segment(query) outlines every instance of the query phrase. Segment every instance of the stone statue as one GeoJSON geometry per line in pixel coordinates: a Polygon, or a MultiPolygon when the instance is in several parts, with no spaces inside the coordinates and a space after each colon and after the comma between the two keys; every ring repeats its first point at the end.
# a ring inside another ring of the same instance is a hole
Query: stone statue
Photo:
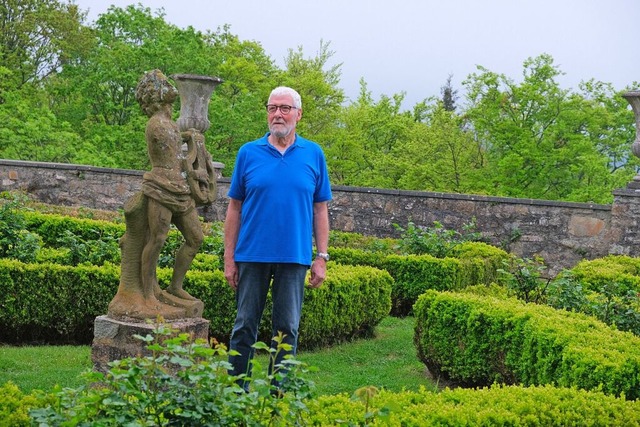
{"type": "MultiPolygon", "coordinates": [[[[215,86],[221,80],[203,76],[176,75],[183,80],[211,79],[214,84],[210,84],[208,94],[196,93],[196,98],[206,95],[204,117],[206,127],[202,125],[197,128],[194,118],[180,118],[177,123],[172,120],[172,107],[179,93],[160,70],[154,70],[144,75],[136,88],[136,99],[149,119],[144,133],[152,169],[143,175],[142,191],[138,192],[125,203],[126,231],[120,242],[122,255],[120,284],[116,295],[109,305],[108,316],[117,319],[154,319],[159,315],[166,319],[201,317],[204,304],[183,289],[183,281],[188,270],[203,241],[204,236],[196,207],[212,203],[216,196],[216,177],[210,154],[205,150],[203,133],[209,125],[206,116],[209,98],[215,86]],[[156,271],[158,259],[172,224],[180,231],[185,241],[177,252],[171,282],[165,290],[159,287],[156,271]]],[[[183,105],[188,103],[182,98],[183,105]]]]}

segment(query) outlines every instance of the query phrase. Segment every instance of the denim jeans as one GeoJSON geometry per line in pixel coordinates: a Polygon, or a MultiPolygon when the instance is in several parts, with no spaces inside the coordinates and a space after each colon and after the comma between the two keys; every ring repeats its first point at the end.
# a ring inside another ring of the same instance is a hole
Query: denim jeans
{"type": "MultiPolygon", "coordinates": [[[[279,331],[286,335],[283,342],[292,345],[292,350],[288,352],[280,351],[275,361],[275,365],[280,364],[286,354],[296,354],[298,334],[304,291],[304,283],[308,267],[300,264],[280,263],[256,263],[238,262],[239,279],[236,294],[237,314],[230,341],[230,350],[236,350],[241,355],[229,356],[229,361],[233,368],[230,375],[251,374],[251,360],[255,349],[251,347],[255,344],[270,285],[273,304],[272,321],[272,337],[277,336],[279,331]]],[[[242,387],[248,390],[248,383],[243,381],[242,387]]],[[[275,342],[271,342],[272,348],[275,342]]]]}

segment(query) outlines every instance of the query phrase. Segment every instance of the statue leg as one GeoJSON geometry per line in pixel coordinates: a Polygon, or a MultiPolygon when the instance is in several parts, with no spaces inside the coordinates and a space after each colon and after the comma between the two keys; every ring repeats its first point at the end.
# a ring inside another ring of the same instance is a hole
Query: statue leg
{"type": "MultiPolygon", "coordinates": [[[[141,271],[141,255],[149,239],[148,214],[149,199],[140,192],[130,198],[125,205],[126,231],[120,242],[122,254],[120,283],[117,293],[109,305],[108,313],[111,318],[155,319],[159,314],[166,319],[184,318],[187,313],[184,309],[167,305],[158,300],[154,292],[144,288],[141,271]]],[[[151,280],[155,280],[155,265],[151,280]]]]}
{"type": "Polygon", "coordinates": [[[151,198],[149,198],[147,215],[148,221],[148,237],[141,256],[141,275],[143,288],[146,295],[153,295],[158,296],[160,289],[158,283],[156,271],[158,259],[169,232],[172,214],[170,210],[151,198]]]}
{"type": "Polygon", "coordinates": [[[177,252],[171,283],[165,291],[182,299],[197,300],[183,289],[183,284],[184,278],[195,256],[201,247],[204,237],[201,224],[196,210],[192,210],[190,213],[174,218],[174,223],[185,238],[185,242],[177,252]]]}

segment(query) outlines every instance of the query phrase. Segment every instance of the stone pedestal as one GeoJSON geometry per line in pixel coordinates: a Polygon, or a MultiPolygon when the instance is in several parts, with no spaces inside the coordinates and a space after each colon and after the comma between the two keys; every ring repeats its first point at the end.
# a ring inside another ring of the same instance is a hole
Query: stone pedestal
{"type": "MultiPolygon", "coordinates": [[[[105,373],[109,370],[109,362],[130,357],[146,356],[152,353],[146,349],[147,343],[135,338],[134,335],[145,336],[152,333],[155,325],[136,320],[129,321],[115,320],[105,315],[96,317],[94,324],[94,337],[91,358],[94,366],[94,370],[105,373]]],[[[176,331],[176,335],[184,333],[190,334],[193,340],[200,339],[208,340],[209,321],[202,318],[186,318],[166,322],[167,326],[176,331]]]]}

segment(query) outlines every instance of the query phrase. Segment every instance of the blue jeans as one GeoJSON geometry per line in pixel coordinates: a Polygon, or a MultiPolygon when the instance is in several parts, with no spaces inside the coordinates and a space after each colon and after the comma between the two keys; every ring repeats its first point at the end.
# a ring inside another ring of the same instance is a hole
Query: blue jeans
{"type": "MultiPolygon", "coordinates": [[[[230,375],[251,374],[251,361],[254,351],[253,346],[257,339],[259,327],[265,306],[270,284],[273,304],[272,321],[272,337],[277,336],[279,331],[286,335],[283,342],[292,345],[292,350],[288,352],[280,351],[275,361],[276,365],[280,364],[286,354],[296,354],[298,334],[304,291],[304,283],[308,267],[300,264],[282,263],[260,263],[238,262],[239,279],[236,292],[237,314],[230,341],[230,350],[236,350],[241,355],[229,356],[229,361],[233,368],[230,375]]],[[[248,383],[243,381],[242,387],[248,390],[248,383]]],[[[276,346],[272,340],[271,347],[276,346]]]]}

